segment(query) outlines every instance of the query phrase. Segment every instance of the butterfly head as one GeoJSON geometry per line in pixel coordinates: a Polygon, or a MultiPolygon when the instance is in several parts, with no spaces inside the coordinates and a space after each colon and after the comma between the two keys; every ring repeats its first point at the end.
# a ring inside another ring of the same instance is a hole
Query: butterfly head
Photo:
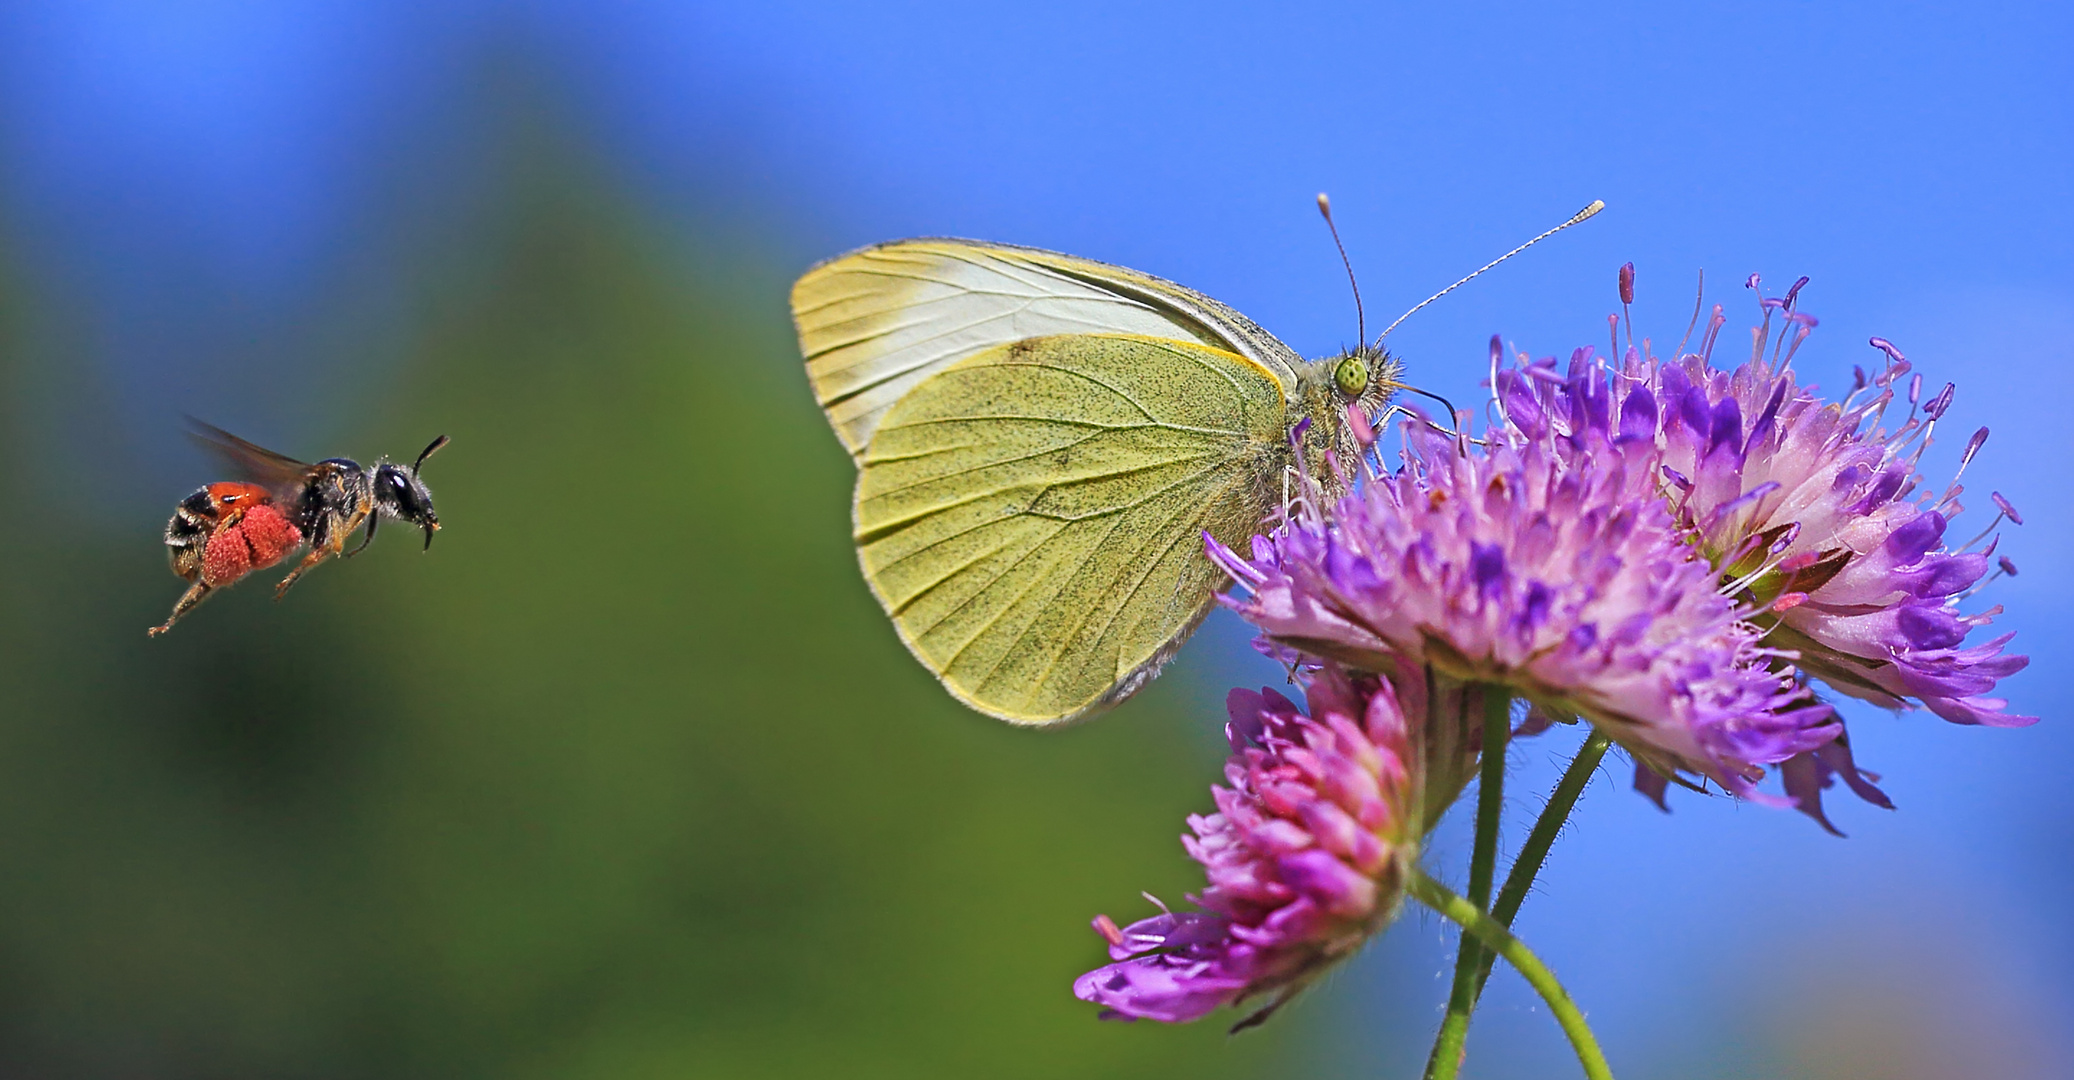
{"type": "Polygon", "coordinates": [[[1348,407],[1358,408],[1373,421],[1377,420],[1401,386],[1402,363],[1379,345],[1364,344],[1323,362],[1330,380],[1330,390],[1341,412],[1348,407]]]}
{"type": "Polygon", "coordinates": [[[1379,346],[1365,344],[1308,363],[1299,392],[1302,404],[1294,415],[1310,419],[1298,439],[1306,470],[1332,490],[1337,487],[1325,456],[1329,451],[1346,467],[1359,458],[1366,449],[1363,444],[1381,425],[1393,399],[1402,388],[1402,363],[1379,346]],[[1351,413],[1359,413],[1360,423],[1353,420],[1351,413]]]}

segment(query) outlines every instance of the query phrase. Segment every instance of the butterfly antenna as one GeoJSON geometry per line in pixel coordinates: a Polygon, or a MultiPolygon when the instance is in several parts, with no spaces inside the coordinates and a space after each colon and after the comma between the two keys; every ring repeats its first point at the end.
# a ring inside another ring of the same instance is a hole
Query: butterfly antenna
{"type": "Polygon", "coordinates": [[[1317,205],[1326,223],[1341,257],[1349,280],[1357,310],[1357,340],[1365,342],[1365,322],[1360,295],[1351,264],[1332,218],[1330,203],[1326,193],[1320,192],[1317,196],[1317,205]]]}
{"type": "Polygon", "coordinates": [[[1595,200],[1566,221],[1536,236],[1438,292],[1407,311],[1385,329],[1378,339],[1379,344],[1397,326],[1419,310],[1537,243],[1563,230],[1587,220],[1605,208],[1604,200],[1595,200]]]}

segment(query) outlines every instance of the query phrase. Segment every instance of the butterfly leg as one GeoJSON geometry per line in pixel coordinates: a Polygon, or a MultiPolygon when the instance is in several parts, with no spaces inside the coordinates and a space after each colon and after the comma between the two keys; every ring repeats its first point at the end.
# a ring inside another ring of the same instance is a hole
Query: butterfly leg
{"type": "Polygon", "coordinates": [[[212,586],[197,579],[186,592],[180,597],[167,620],[163,623],[146,631],[148,636],[156,637],[170,630],[176,621],[201,603],[212,590],[212,586]]]}

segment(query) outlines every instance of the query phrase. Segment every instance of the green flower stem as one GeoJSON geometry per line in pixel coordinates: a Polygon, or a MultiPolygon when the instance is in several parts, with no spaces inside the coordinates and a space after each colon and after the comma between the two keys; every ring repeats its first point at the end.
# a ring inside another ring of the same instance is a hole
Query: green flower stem
{"type": "Polygon", "coordinates": [[[1612,1073],[1580,1010],[1549,969],[1510,931],[1470,902],[1414,867],[1407,882],[1410,894],[1442,916],[1462,926],[1464,938],[1475,937],[1494,953],[1505,958],[1542,997],[1571,1043],[1588,1080],[1612,1080],[1612,1073]]]}
{"type": "MultiPolygon", "coordinates": [[[[1609,740],[1594,727],[1565,772],[1514,861],[1490,915],[1496,923],[1509,928],[1526,897],[1555,840],[1608,749],[1609,740]]],[[[1495,957],[1485,952],[1480,958],[1466,1005],[1460,1012],[1450,1008],[1435,1039],[1435,1061],[1445,1047],[1458,1061],[1470,1018],[1493,967],[1495,957]]],[[[1429,1061],[1429,1076],[1434,1074],[1429,1061]]]]}
{"type": "Polygon", "coordinates": [[[1487,909],[1495,876],[1499,823],[1503,808],[1503,791],[1510,727],[1511,696],[1496,686],[1481,686],[1484,710],[1480,748],[1480,771],[1477,821],[1469,883],[1468,900],[1481,909],[1487,909]]]}
{"type": "MultiPolygon", "coordinates": [[[[1567,822],[1576,802],[1596,771],[1610,744],[1609,739],[1594,727],[1567,768],[1515,859],[1491,912],[1492,918],[1501,925],[1509,928],[1532,886],[1559,832],[1567,822]]],[[[1475,986],[1475,995],[1479,996],[1493,966],[1493,957],[1485,955],[1475,986]]]]}
{"type": "MultiPolygon", "coordinates": [[[[1482,685],[1483,709],[1478,804],[1467,901],[1480,914],[1488,906],[1495,869],[1499,825],[1503,807],[1503,788],[1507,743],[1510,732],[1510,695],[1496,686],[1482,685]]],[[[1475,1003],[1479,974],[1487,963],[1475,935],[1464,933],[1461,937],[1446,1016],[1427,1063],[1426,1080],[1454,1080],[1462,1061],[1469,1019],[1475,1003]]]]}

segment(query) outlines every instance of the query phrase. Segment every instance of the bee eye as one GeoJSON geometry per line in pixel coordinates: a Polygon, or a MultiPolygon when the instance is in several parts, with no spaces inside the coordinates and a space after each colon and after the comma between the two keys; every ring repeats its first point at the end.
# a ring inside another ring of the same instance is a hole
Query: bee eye
{"type": "Polygon", "coordinates": [[[1340,360],[1334,368],[1333,379],[1336,387],[1342,395],[1351,398],[1359,398],[1368,388],[1370,373],[1367,363],[1358,355],[1347,355],[1340,360]]]}

